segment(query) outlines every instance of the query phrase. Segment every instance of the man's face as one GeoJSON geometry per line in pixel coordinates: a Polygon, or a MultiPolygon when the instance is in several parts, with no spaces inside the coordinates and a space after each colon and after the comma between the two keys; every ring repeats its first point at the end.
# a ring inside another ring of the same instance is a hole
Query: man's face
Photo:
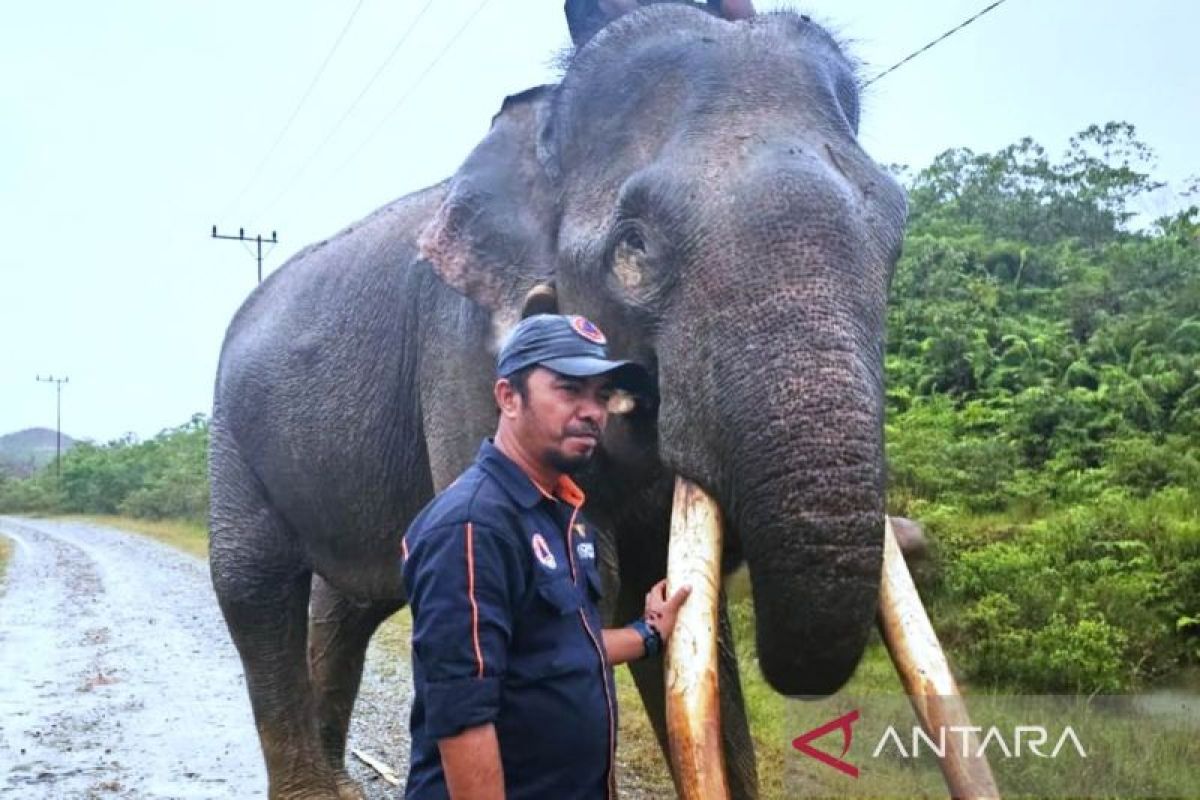
{"type": "Polygon", "coordinates": [[[515,433],[529,453],[561,473],[571,474],[583,467],[593,454],[607,422],[607,405],[612,393],[610,376],[579,378],[563,375],[538,366],[528,375],[526,399],[516,398],[518,413],[513,421],[515,433]]]}

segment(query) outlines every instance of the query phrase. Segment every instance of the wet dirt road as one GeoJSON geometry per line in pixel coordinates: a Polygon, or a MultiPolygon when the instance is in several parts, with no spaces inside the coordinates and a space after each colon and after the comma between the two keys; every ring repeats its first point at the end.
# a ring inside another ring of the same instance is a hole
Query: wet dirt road
{"type": "MultiPolygon", "coordinates": [[[[265,796],[266,779],[240,664],[221,618],[203,561],[143,537],[85,523],[0,518],[0,532],[15,543],[0,596],[0,798],[240,798],[265,796]]],[[[408,745],[405,729],[409,691],[407,664],[373,643],[351,734],[351,744],[381,758],[403,776],[408,745]]],[[[349,767],[374,799],[400,795],[353,758],[349,767]]]]}

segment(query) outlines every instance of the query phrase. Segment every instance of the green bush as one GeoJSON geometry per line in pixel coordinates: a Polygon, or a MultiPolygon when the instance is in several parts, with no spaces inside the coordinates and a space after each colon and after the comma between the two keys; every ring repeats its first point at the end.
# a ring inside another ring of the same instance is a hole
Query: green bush
{"type": "Polygon", "coordinates": [[[63,504],[54,482],[43,476],[37,478],[19,479],[0,476],[0,513],[50,513],[61,508],[63,504]]]}
{"type": "Polygon", "coordinates": [[[120,513],[136,517],[159,519],[166,518],[206,519],[209,505],[209,490],[207,481],[194,471],[175,468],[156,476],[146,484],[129,493],[119,505],[120,513]]]}
{"type": "Polygon", "coordinates": [[[1172,486],[1200,486],[1200,461],[1186,438],[1179,436],[1167,436],[1161,441],[1146,437],[1125,437],[1111,440],[1104,445],[1104,468],[1109,482],[1113,485],[1126,487],[1141,497],[1172,486]]]}
{"type": "MultiPolygon", "coordinates": [[[[958,537],[953,549],[939,548],[941,578],[936,584],[939,617],[946,640],[971,678],[1039,691],[1111,692],[1127,689],[1196,661],[1195,629],[1187,621],[1200,606],[1200,521],[1195,513],[1195,500],[1178,488],[1141,498],[1116,489],[1106,490],[1095,503],[1069,507],[1034,521],[1009,527],[1002,537],[958,537]]],[[[971,524],[969,515],[938,522],[944,524],[971,524]]]]}

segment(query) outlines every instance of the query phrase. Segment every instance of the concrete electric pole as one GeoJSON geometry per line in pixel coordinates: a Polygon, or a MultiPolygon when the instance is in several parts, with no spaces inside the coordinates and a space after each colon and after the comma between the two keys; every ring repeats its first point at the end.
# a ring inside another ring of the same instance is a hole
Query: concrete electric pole
{"type": "Polygon", "coordinates": [[[262,282],[262,269],[263,253],[262,248],[264,241],[268,244],[274,245],[278,244],[276,232],[272,230],[270,239],[264,239],[261,234],[249,237],[245,235],[244,228],[239,229],[239,234],[236,236],[218,234],[217,225],[212,225],[212,238],[244,242],[257,242],[258,284],[262,282]]]}
{"type": "Polygon", "coordinates": [[[57,378],[51,375],[44,378],[39,375],[35,377],[38,382],[49,383],[54,383],[56,387],[56,479],[61,481],[61,401],[62,385],[69,382],[69,377],[57,378]]]}

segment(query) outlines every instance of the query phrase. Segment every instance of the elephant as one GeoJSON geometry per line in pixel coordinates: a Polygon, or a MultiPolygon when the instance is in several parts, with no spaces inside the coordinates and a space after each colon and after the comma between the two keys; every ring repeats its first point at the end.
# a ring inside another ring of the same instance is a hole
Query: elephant
{"type": "MultiPolygon", "coordinates": [[[[418,511],[465,468],[496,424],[494,355],[504,335],[524,313],[552,310],[586,316],[608,334],[610,356],[640,363],[651,378],[612,416],[597,455],[582,476],[589,519],[602,530],[607,610],[618,625],[639,616],[645,591],[664,574],[675,476],[685,476],[716,499],[726,523],[722,557],[727,572],[745,563],[752,587],[760,670],[773,689],[787,695],[827,695],[842,686],[859,662],[875,618],[882,559],[884,502],[883,363],[886,299],[907,213],[904,192],[858,145],[859,85],[851,61],[823,27],[796,13],[737,14],[745,0],[709,9],[686,3],[640,4],[601,0],[580,30],[559,82],[506,97],[487,134],[450,179],[390,203],[335,236],[301,250],[251,294],[229,325],[219,361],[210,431],[210,565],[220,606],[243,663],[273,797],[359,797],[344,765],[347,731],[369,640],[378,625],[406,603],[399,566],[401,536],[418,511]]],[[[729,624],[722,603],[720,662],[722,736],[733,797],[756,797],[757,777],[729,624]]],[[[636,685],[665,748],[662,663],[646,659],[631,666],[636,685]]]]}

